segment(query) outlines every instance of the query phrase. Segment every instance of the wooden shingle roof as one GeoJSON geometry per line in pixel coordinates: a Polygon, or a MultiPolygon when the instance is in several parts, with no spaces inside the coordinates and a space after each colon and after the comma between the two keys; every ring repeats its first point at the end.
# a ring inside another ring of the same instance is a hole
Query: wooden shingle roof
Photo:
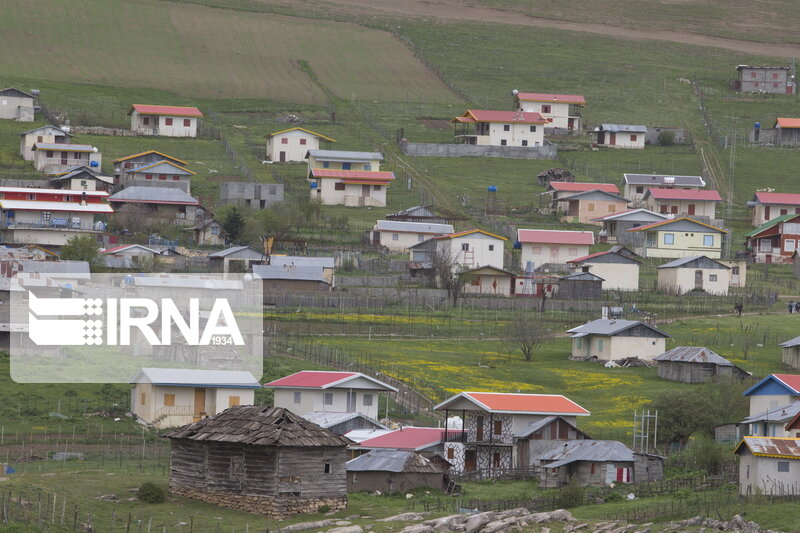
{"type": "Polygon", "coordinates": [[[235,406],[213,416],[168,432],[164,436],[171,439],[184,439],[196,441],[223,442],[245,444],[259,446],[289,447],[343,447],[353,443],[348,439],[337,435],[282,408],[269,408],[258,406],[235,406]]]}

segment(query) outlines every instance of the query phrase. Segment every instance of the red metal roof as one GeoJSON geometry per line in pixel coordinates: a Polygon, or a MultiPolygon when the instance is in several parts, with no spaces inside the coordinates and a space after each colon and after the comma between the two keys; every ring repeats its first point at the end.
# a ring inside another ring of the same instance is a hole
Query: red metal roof
{"type": "Polygon", "coordinates": [[[590,245],[594,245],[594,233],[590,231],[543,230],[533,229],[518,229],[518,239],[520,243],[547,244],[563,244],[590,245]]]}
{"type": "Polygon", "coordinates": [[[319,371],[301,371],[296,373],[265,384],[266,387],[273,386],[306,388],[322,388],[351,377],[357,376],[359,373],[349,372],[319,371]]]}
{"type": "Polygon", "coordinates": [[[567,263],[575,263],[580,262],[596,257],[604,255],[605,255],[612,252],[609,251],[605,251],[603,252],[599,252],[595,253],[582,257],[567,261],[567,263]]]}
{"type": "Polygon", "coordinates": [[[773,374],[773,376],[795,391],[798,394],[800,394],[800,375],[790,374],[773,374]]]}
{"type": "Polygon", "coordinates": [[[521,92],[517,94],[517,98],[521,101],[548,102],[561,103],[568,103],[572,104],[585,105],[586,101],[584,96],[580,95],[553,94],[545,93],[533,93],[521,92]]]}
{"type": "Polygon", "coordinates": [[[671,224],[675,222],[687,220],[694,223],[701,225],[721,233],[728,233],[727,230],[724,230],[688,217],[677,217],[679,218],[668,219],[641,226],[628,229],[630,232],[646,230],[657,227],[671,224]]]}
{"type": "Polygon", "coordinates": [[[467,110],[463,115],[452,120],[459,122],[479,122],[502,123],[546,124],[547,120],[538,113],[517,111],[501,111],[479,110],[467,110]]]}
{"type": "Polygon", "coordinates": [[[550,182],[549,187],[557,191],[580,192],[595,190],[599,190],[615,194],[619,194],[621,192],[615,184],[595,183],[565,182],[550,182]]]}
{"type": "Polygon", "coordinates": [[[357,180],[366,180],[378,182],[388,182],[396,179],[392,171],[366,171],[344,170],[322,169],[315,168],[310,171],[313,178],[335,178],[357,180]]]}
{"type": "Polygon", "coordinates": [[[153,105],[133,104],[130,113],[134,110],[142,114],[159,115],[185,116],[190,117],[202,117],[203,115],[198,108],[194,107],[168,106],[153,105]]]}
{"type": "Polygon", "coordinates": [[[800,118],[777,118],[776,123],[776,127],[787,128],[792,129],[796,128],[800,128],[800,118]]]}
{"type": "Polygon", "coordinates": [[[697,190],[658,188],[650,188],[647,194],[658,200],[662,199],[667,200],[685,200],[708,201],[721,201],[722,199],[718,192],[714,190],[697,190]]]}
{"type": "Polygon", "coordinates": [[[800,194],[790,193],[762,192],[756,192],[755,195],[757,201],[762,204],[798,205],[800,205],[800,194]]]}
{"type": "Polygon", "coordinates": [[[444,428],[411,427],[406,427],[399,430],[363,441],[358,446],[368,448],[385,448],[396,449],[419,450],[437,444],[442,441],[445,430],[444,428]]]}
{"type": "Polygon", "coordinates": [[[575,415],[588,415],[589,411],[565,397],[561,395],[529,394],[501,393],[473,392],[464,392],[463,395],[481,404],[491,411],[575,415]]]}

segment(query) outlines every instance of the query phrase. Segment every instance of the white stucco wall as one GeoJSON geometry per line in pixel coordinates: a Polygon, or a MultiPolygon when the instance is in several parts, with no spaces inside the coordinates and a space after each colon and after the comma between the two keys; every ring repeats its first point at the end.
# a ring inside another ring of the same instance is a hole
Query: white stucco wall
{"type": "Polygon", "coordinates": [[[545,125],[541,124],[494,123],[489,123],[489,134],[477,136],[477,145],[505,146],[514,146],[518,147],[523,146],[533,147],[542,145],[544,138],[543,133],[545,125]],[[504,130],[508,126],[508,131],[504,130]]]}
{"type": "MultiPolygon", "coordinates": [[[[327,390],[311,389],[274,389],[274,406],[285,408],[296,414],[301,415],[314,411],[340,412],[342,413],[349,412],[347,402],[350,389],[332,388],[327,390]],[[333,393],[333,404],[324,403],[324,393],[333,393]],[[300,392],[300,403],[294,403],[295,392],[300,392]]],[[[355,411],[375,419],[379,417],[378,408],[379,392],[374,390],[352,389],[356,396],[355,411]],[[372,405],[364,405],[364,395],[372,395],[372,405]]]]}
{"type": "Polygon", "coordinates": [[[503,268],[504,248],[504,240],[478,233],[463,236],[440,240],[438,245],[444,249],[449,249],[453,262],[467,269],[482,266],[491,266],[503,268]],[[462,250],[463,246],[467,246],[468,250],[462,250]]]}
{"type": "Polygon", "coordinates": [[[266,158],[274,162],[281,162],[280,154],[284,151],[284,162],[304,162],[307,151],[319,149],[319,137],[313,135],[301,130],[294,130],[275,135],[267,139],[266,146],[266,158]],[[305,144],[301,143],[305,140],[305,144]]]}
{"type": "Polygon", "coordinates": [[[730,282],[730,269],[706,269],[684,268],[663,268],[657,269],[658,275],[658,288],[669,292],[683,294],[692,291],[695,287],[695,276],[696,270],[702,270],[702,289],[711,294],[718,294],[723,295],[728,293],[730,282]],[[711,279],[716,276],[716,280],[711,279]]]}
{"type": "Polygon", "coordinates": [[[655,246],[651,246],[646,242],[646,257],[677,258],[687,257],[699,255],[704,255],[710,258],[717,259],[721,257],[721,251],[723,234],[715,232],[696,232],[674,231],[665,230],[655,232],[657,235],[657,241],[655,246]],[[713,246],[704,246],[704,237],[708,235],[713,237],[713,246]],[[673,244],[665,244],[665,234],[673,234],[673,244]]]}
{"type": "Polygon", "coordinates": [[[380,245],[386,247],[391,251],[404,253],[407,252],[409,247],[434,236],[434,234],[427,234],[411,232],[380,230],[380,245]]]}
{"type": "Polygon", "coordinates": [[[614,142],[611,141],[613,132],[605,132],[603,145],[606,146],[629,149],[645,149],[645,133],[643,132],[632,133],[628,132],[615,132],[614,138],[614,142]]]}
{"type": "Polygon", "coordinates": [[[638,291],[639,287],[639,264],[597,263],[585,262],[574,270],[581,271],[580,266],[588,266],[590,273],[595,275],[604,279],[602,283],[602,290],[609,290],[638,291]]]}
{"type": "Polygon", "coordinates": [[[31,122],[34,120],[33,99],[28,97],[4,96],[0,95],[0,119],[10,119],[27,122],[31,122]]]}
{"type": "Polygon", "coordinates": [[[173,116],[167,115],[149,115],[141,114],[137,111],[131,112],[131,130],[144,135],[153,135],[177,137],[197,137],[198,117],[173,116]],[[145,125],[143,120],[146,116],[149,120],[149,124],[145,125]],[[172,125],[167,125],[168,119],[172,119],[172,125]],[[188,126],[185,125],[185,121],[188,121],[188,126]]]}
{"type": "Polygon", "coordinates": [[[589,254],[589,245],[576,245],[540,244],[523,243],[521,248],[520,259],[520,269],[525,269],[528,261],[532,261],[535,269],[546,263],[565,264],[569,260],[585,256],[589,254]]]}
{"type": "Polygon", "coordinates": [[[315,180],[317,184],[317,189],[310,189],[310,199],[319,201],[324,205],[343,205],[351,207],[386,207],[386,197],[388,186],[384,185],[369,185],[369,195],[364,195],[364,187],[360,184],[345,184],[344,190],[337,190],[335,184],[341,180],[334,178],[322,178],[315,180]]]}
{"type": "MultiPolygon", "coordinates": [[[[519,106],[520,110],[527,112],[535,112],[540,113],[545,119],[552,119],[544,127],[562,128],[568,128],[569,109],[570,104],[566,103],[536,102],[520,101],[519,106]],[[542,105],[551,105],[550,112],[546,113],[542,111],[542,105]]],[[[576,125],[576,128],[580,126],[576,125]]]]}
{"type": "Polygon", "coordinates": [[[604,361],[620,359],[630,357],[638,357],[642,359],[651,360],[665,351],[665,338],[645,337],[633,337],[617,336],[613,337],[598,335],[589,335],[572,339],[572,356],[579,358],[596,357],[600,360],[604,361]]]}

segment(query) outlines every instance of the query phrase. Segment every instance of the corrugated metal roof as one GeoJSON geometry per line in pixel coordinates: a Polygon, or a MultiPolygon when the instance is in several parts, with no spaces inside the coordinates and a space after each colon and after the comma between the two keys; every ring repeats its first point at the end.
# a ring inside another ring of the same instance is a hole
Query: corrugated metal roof
{"type": "Polygon", "coordinates": [[[45,194],[62,196],[67,195],[75,195],[80,196],[84,194],[87,196],[98,197],[109,197],[108,193],[104,191],[89,191],[77,190],[59,189],[23,187],[0,187],[0,193],[5,193],[10,192],[14,193],[37,194],[45,194]]]}
{"type": "Polygon", "coordinates": [[[559,198],[559,201],[566,201],[580,199],[594,200],[617,201],[628,203],[628,200],[616,194],[602,190],[595,189],[580,192],[567,196],[559,198]]]}
{"type": "Polygon", "coordinates": [[[724,230],[687,217],[681,217],[677,218],[664,220],[626,230],[631,232],[642,231],[657,228],[661,231],[665,230],[667,226],[681,222],[691,226],[697,226],[721,233],[727,233],[727,230],[724,230]]]}
{"type": "Polygon", "coordinates": [[[547,188],[557,191],[565,191],[569,192],[573,191],[578,192],[582,192],[594,190],[599,190],[619,195],[620,191],[616,184],[600,183],[572,182],[562,182],[550,181],[547,188]]]}
{"type": "Polygon", "coordinates": [[[301,127],[293,127],[265,135],[265,138],[269,138],[286,133],[294,131],[301,131],[317,137],[329,142],[337,142],[331,138],[321,134],[301,127]]]}
{"type": "Polygon", "coordinates": [[[605,281],[605,279],[589,272],[575,272],[570,274],[562,276],[557,279],[561,280],[582,281],[605,281]]]}
{"type": "Polygon", "coordinates": [[[625,183],[636,185],[668,185],[686,186],[705,187],[706,183],[701,176],[666,175],[654,174],[646,174],[624,173],[623,178],[625,183]]]}
{"type": "Polygon", "coordinates": [[[176,162],[181,165],[184,166],[188,165],[188,162],[181,160],[158,151],[152,150],[142,152],[117,159],[113,161],[115,163],[122,162],[148,155],[153,154],[160,156],[164,159],[176,162]]]}
{"type": "Polygon", "coordinates": [[[131,379],[130,384],[143,383],[158,385],[185,386],[226,387],[261,389],[261,385],[251,373],[246,371],[233,371],[163,368],[143,368],[131,379]]]}
{"type": "Polygon", "coordinates": [[[617,334],[637,326],[642,326],[651,330],[668,339],[670,336],[654,327],[642,322],[629,320],[617,319],[612,320],[608,319],[599,319],[566,331],[569,333],[596,334],[601,335],[613,335],[617,334]]]}
{"type": "Polygon", "coordinates": [[[62,261],[41,261],[35,260],[21,259],[16,261],[22,266],[21,271],[27,273],[58,274],[63,274],[83,279],[89,279],[90,275],[90,267],[88,262],[84,261],[74,261],[70,260],[62,261]]]}
{"type": "Polygon", "coordinates": [[[378,448],[401,449],[418,451],[441,443],[444,436],[445,428],[417,427],[405,427],[371,439],[362,441],[359,446],[365,448],[378,448]]]}
{"type": "Polygon", "coordinates": [[[566,424],[581,433],[586,434],[578,429],[576,425],[561,416],[549,416],[533,423],[521,431],[515,434],[515,437],[522,438],[526,438],[557,420],[561,420],[561,423],[566,424]]]}
{"type": "Polygon", "coordinates": [[[510,111],[476,110],[467,110],[464,114],[451,120],[454,122],[471,122],[496,123],[542,124],[546,124],[547,120],[543,116],[536,112],[510,111]]]}
{"type": "Polygon", "coordinates": [[[20,135],[25,135],[38,132],[44,130],[51,128],[58,131],[67,136],[72,137],[72,134],[58,127],[50,125],[46,125],[37,128],[20,133],[20,135]]]}
{"type": "Polygon", "coordinates": [[[302,415],[303,418],[318,425],[323,428],[329,428],[349,421],[358,418],[362,419],[368,422],[376,428],[389,429],[379,422],[359,412],[341,412],[319,411],[312,411],[302,415]]]}
{"type": "Polygon", "coordinates": [[[450,234],[454,232],[454,227],[450,224],[445,224],[421,222],[409,222],[385,220],[378,220],[375,228],[379,231],[390,231],[433,234],[450,234]]]}
{"type": "Polygon", "coordinates": [[[436,405],[433,410],[444,410],[449,408],[448,406],[465,399],[472,403],[481,410],[491,412],[521,414],[556,415],[589,416],[589,411],[562,395],[550,394],[495,393],[491,392],[468,392],[464,391],[436,405]]]}
{"type": "Polygon", "coordinates": [[[770,374],[743,392],[743,395],[748,396],[755,391],[764,385],[770,382],[776,382],[787,390],[786,394],[800,395],[800,375],[794,374],[770,374]]]}
{"type": "Polygon", "coordinates": [[[66,152],[93,152],[97,150],[90,145],[76,144],[50,143],[35,143],[31,150],[65,151],[66,152]]]}
{"type": "Polygon", "coordinates": [[[668,219],[667,216],[642,208],[638,208],[608,215],[601,217],[591,219],[594,220],[626,220],[648,222],[654,222],[668,219]]]}
{"type": "MultiPolygon", "coordinates": [[[[771,219],[758,227],[744,234],[744,237],[753,237],[761,234],[766,231],[771,229],[777,226],[781,223],[792,219],[796,217],[800,217],[798,214],[791,213],[791,214],[782,215],[771,219]]],[[[777,235],[777,227],[775,232],[777,235]]]]}
{"type": "Polygon", "coordinates": [[[238,291],[242,289],[243,283],[241,279],[221,279],[217,277],[202,278],[194,276],[168,275],[156,275],[140,276],[136,275],[133,280],[135,286],[150,287],[196,289],[220,291],[238,291]]]}
{"type": "Polygon", "coordinates": [[[722,199],[719,193],[715,190],[674,189],[666,188],[650,188],[645,194],[645,198],[651,196],[655,199],[676,200],[713,201],[721,201],[722,199]]]}
{"type": "Polygon", "coordinates": [[[358,472],[373,471],[403,473],[441,473],[442,469],[426,458],[415,452],[403,450],[372,450],[367,453],[351,460],[346,463],[347,472],[358,472]]]}
{"type": "Polygon", "coordinates": [[[703,263],[706,265],[702,268],[707,268],[727,270],[731,268],[706,256],[700,255],[698,256],[693,256],[680,258],[658,266],[657,269],[672,268],[678,268],[682,267],[689,268],[694,263],[703,263]]]}
{"type": "Polygon", "coordinates": [[[667,351],[662,354],[655,357],[654,361],[663,361],[682,362],[702,364],[710,363],[719,366],[734,366],[731,362],[710,349],[704,347],[680,346],[667,351]]]}
{"type": "Polygon", "coordinates": [[[173,174],[192,175],[196,175],[196,173],[168,160],[161,160],[154,162],[145,164],[145,165],[128,170],[125,172],[132,173],[137,173],[149,170],[150,172],[154,173],[167,174],[165,173],[173,174]],[[165,165],[165,166],[176,170],[172,170],[156,172],[154,168],[161,165],[165,165]]]}
{"type": "Polygon", "coordinates": [[[0,95],[5,96],[17,97],[21,97],[34,98],[34,96],[18,89],[14,88],[5,88],[0,91],[0,95]]]}
{"type": "Polygon", "coordinates": [[[544,465],[543,468],[556,468],[577,461],[608,462],[634,462],[634,452],[621,442],[606,440],[575,440],[566,442],[563,446],[547,452],[539,458],[543,461],[555,461],[544,465]]]}
{"type": "Polygon", "coordinates": [[[599,252],[582,257],[567,261],[568,265],[570,263],[593,262],[590,260],[594,259],[598,260],[605,259],[609,256],[611,256],[613,260],[607,262],[630,264],[641,264],[641,262],[629,256],[614,252],[613,250],[603,252],[599,252]]]}
{"type": "Polygon", "coordinates": [[[365,374],[357,372],[315,371],[300,371],[265,384],[265,387],[286,388],[310,388],[325,389],[333,387],[348,387],[347,383],[356,379],[364,379],[370,381],[374,386],[370,389],[377,390],[396,391],[397,389],[383,382],[365,374]]]}
{"type": "Polygon", "coordinates": [[[350,151],[336,150],[309,150],[307,155],[314,157],[319,160],[337,161],[341,161],[345,162],[350,161],[356,161],[383,160],[383,154],[376,152],[350,151]]]}
{"type": "Polygon", "coordinates": [[[108,198],[110,202],[139,202],[169,204],[196,205],[200,205],[198,201],[182,190],[176,188],[140,186],[128,187],[108,198]]]}
{"type": "Polygon", "coordinates": [[[264,280],[281,280],[310,281],[323,282],[329,284],[329,282],[326,278],[321,267],[313,266],[294,266],[294,267],[279,265],[253,265],[253,275],[264,280]]]}
{"type": "Polygon", "coordinates": [[[270,255],[270,265],[275,266],[289,266],[293,265],[296,267],[319,267],[329,269],[333,269],[335,266],[335,257],[307,256],[296,256],[270,255]]]}
{"type": "MultiPolygon", "coordinates": [[[[599,131],[615,132],[619,132],[642,133],[647,133],[647,127],[643,125],[610,124],[603,123],[599,129],[599,131]]],[[[597,129],[594,131],[598,131],[597,129]]]]}
{"type": "Polygon", "coordinates": [[[734,453],[740,454],[744,446],[748,448],[753,455],[774,457],[779,458],[800,459],[800,439],[794,438],[778,438],[745,436],[735,449],[734,453]]]}
{"type": "Polygon", "coordinates": [[[754,200],[762,204],[767,204],[771,205],[775,204],[786,205],[800,205],[800,194],[792,193],[783,193],[759,191],[754,194],[754,200]]]}
{"type": "Polygon", "coordinates": [[[114,211],[110,205],[102,203],[90,203],[82,204],[79,202],[55,202],[32,200],[33,201],[0,199],[0,205],[3,209],[18,210],[41,211],[75,212],[96,213],[113,213],[114,211]]]}
{"type": "Polygon", "coordinates": [[[203,115],[197,107],[171,106],[153,105],[133,104],[128,114],[131,114],[134,110],[142,114],[165,115],[179,116],[196,117],[202,117],[203,115]]]}
{"type": "Polygon", "coordinates": [[[316,168],[311,170],[311,176],[314,178],[337,178],[345,180],[360,180],[373,182],[388,182],[395,179],[394,173],[390,171],[377,171],[322,169],[316,168]]]}
{"type": "Polygon", "coordinates": [[[776,127],[784,128],[789,129],[793,129],[800,128],[800,118],[777,118],[776,123],[776,127]]]}
{"type": "Polygon", "coordinates": [[[248,251],[248,255],[258,258],[263,258],[264,254],[248,246],[235,246],[219,251],[213,253],[209,255],[209,258],[223,258],[232,255],[236,254],[240,254],[241,252],[248,251]]]}
{"type": "Polygon", "coordinates": [[[800,336],[793,338],[778,345],[781,347],[791,347],[800,345],[800,336]]]}

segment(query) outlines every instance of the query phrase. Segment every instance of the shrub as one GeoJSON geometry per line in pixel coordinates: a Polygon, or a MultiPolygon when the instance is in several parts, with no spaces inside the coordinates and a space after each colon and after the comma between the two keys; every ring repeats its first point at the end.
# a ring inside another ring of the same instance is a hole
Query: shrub
{"type": "Polygon", "coordinates": [[[619,492],[612,492],[610,493],[604,497],[604,503],[620,502],[624,500],[625,499],[621,493],[619,492]]]}
{"type": "Polygon", "coordinates": [[[318,508],[318,512],[322,514],[330,512],[331,509],[329,505],[322,505],[318,508]]]}
{"type": "Polygon", "coordinates": [[[659,134],[658,138],[659,140],[659,145],[664,146],[670,146],[674,144],[675,140],[675,133],[670,130],[662,130],[659,134]]]}
{"type": "Polygon", "coordinates": [[[559,498],[560,506],[564,508],[569,508],[583,505],[585,501],[585,488],[578,483],[574,477],[572,477],[567,484],[559,489],[559,498]]]}
{"type": "Polygon", "coordinates": [[[140,487],[138,493],[138,499],[143,502],[152,504],[163,503],[166,501],[166,492],[164,488],[152,482],[145,482],[140,487]]]}

